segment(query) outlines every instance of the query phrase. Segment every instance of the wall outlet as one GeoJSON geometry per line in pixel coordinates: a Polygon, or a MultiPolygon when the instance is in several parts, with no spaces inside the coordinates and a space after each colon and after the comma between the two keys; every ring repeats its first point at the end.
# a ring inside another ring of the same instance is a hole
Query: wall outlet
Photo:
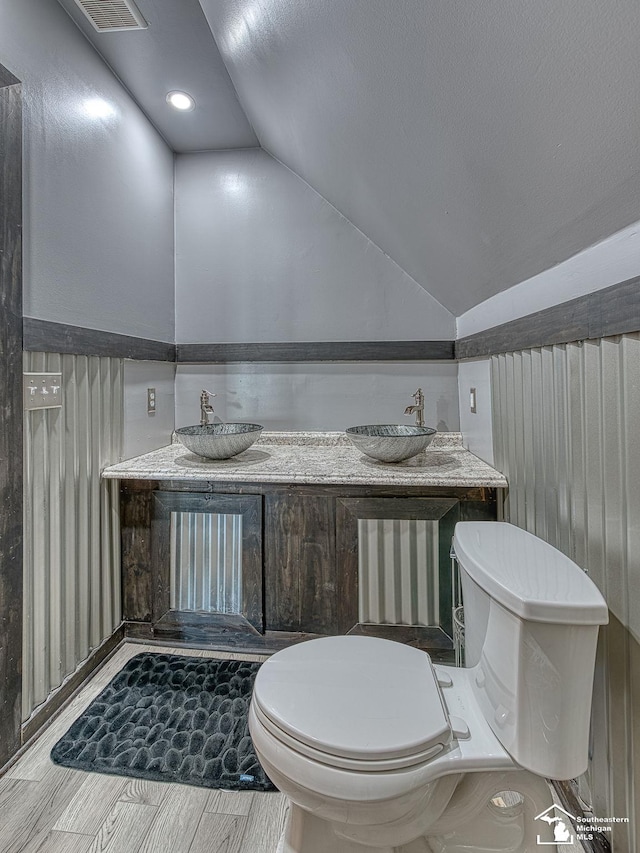
{"type": "Polygon", "coordinates": [[[23,374],[23,404],[25,410],[47,409],[62,408],[62,374],[58,372],[35,373],[29,372],[23,374]]]}
{"type": "Polygon", "coordinates": [[[470,409],[471,413],[477,413],[477,397],[476,388],[470,388],[470,409]]]}
{"type": "Polygon", "coordinates": [[[150,415],[155,414],[156,410],[156,389],[150,386],[147,390],[147,413],[150,415]]]}

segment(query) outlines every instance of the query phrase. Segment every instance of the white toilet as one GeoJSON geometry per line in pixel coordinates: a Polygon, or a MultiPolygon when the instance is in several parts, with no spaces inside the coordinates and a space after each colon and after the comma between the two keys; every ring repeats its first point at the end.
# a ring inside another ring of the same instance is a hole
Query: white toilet
{"type": "Polygon", "coordinates": [[[592,581],[577,565],[543,541],[513,525],[497,522],[461,522],[455,528],[454,547],[460,567],[464,600],[466,668],[433,665],[424,651],[386,640],[354,636],[332,637],[306,642],[273,655],[258,672],[249,715],[250,730],[259,759],[273,782],[291,800],[287,823],[277,853],[428,853],[554,850],[554,825],[537,817],[553,804],[545,778],[566,779],[581,775],[587,768],[589,717],[598,626],[608,621],[607,605],[592,581]],[[495,797],[503,791],[517,792],[521,797],[495,797]]]}

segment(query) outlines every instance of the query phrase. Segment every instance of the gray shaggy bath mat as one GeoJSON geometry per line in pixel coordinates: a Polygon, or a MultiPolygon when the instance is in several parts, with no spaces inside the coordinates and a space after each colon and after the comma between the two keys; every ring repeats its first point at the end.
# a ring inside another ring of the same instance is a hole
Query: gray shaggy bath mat
{"type": "Polygon", "coordinates": [[[163,654],[143,653],[132,658],[75,722],[50,753],[53,762],[67,767],[159,781],[172,781],[206,787],[245,790],[274,790],[273,785],[258,762],[248,730],[247,715],[254,682],[260,664],[241,661],[230,661],[163,654]]]}

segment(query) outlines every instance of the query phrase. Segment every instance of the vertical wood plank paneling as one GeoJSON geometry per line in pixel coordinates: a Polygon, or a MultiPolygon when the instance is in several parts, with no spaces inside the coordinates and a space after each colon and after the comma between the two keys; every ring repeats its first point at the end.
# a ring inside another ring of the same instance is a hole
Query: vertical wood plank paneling
{"type": "Polygon", "coordinates": [[[127,621],[150,621],[152,614],[152,573],[150,568],[153,564],[153,551],[150,533],[152,522],[153,494],[154,483],[145,481],[146,488],[127,489],[127,481],[122,481],[123,489],[121,496],[121,517],[120,526],[122,538],[122,616],[127,621]]]}
{"type": "Polygon", "coordinates": [[[630,824],[615,825],[614,848],[622,850],[637,850],[634,807],[634,755],[640,754],[640,746],[634,740],[634,722],[640,714],[632,687],[631,661],[637,659],[640,637],[640,383],[640,333],[533,349],[492,358],[494,445],[496,464],[509,478],[510,495],[507,507],[508,519],[546,539],[585,568],[604,593],[614,617],[610,626],[601,632],[596,669],[593,708],[592,762],[589,777],[597,812],[630,817],[630,824]]]}
{"type": "MultiPolygon", "coordinates": [[[[323,632],[337,631],[344,614],[350,611],[351,605],[339,590],[343,583],[350,584],[353,579],[350,573],[336,570],[336,529],[334,497],[329,495],[298,495],[283,492],[265,495],[265,541],[271,545],[265,550],[265,576],[274,579],[265,589],[265,621],[273,630],[323,632]]],[[[357,597],[354,587],[352,602],[357,597]]],[[[347,630],[353,626],[352,621],[347,630]]]]}
{"type": "Polygon", "coordinates": [[[23,700],[22,715],[24,720],[60,685],[121,622],[119,509],[117,484],[100,481],[101,468],[119,459],[123,432],[122,361],[115,359],[27,352],[24,359],[25,370],[63,372],[63,408],[29,412],[24,414],[25,460],[25,539],[29,543],[24,562],[23,700]]]}

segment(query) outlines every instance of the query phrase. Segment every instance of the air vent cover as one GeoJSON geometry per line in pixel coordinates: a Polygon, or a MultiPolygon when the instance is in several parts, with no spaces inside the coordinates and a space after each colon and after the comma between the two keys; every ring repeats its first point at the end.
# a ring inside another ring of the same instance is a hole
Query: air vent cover
{"type": "Polygon", "coordinates": [[[148,25],[132,0],[75,0],[76,3],[90,21],[95,29],[100,32],[111,31],[109,32],[146,29],[148,25]]]}

